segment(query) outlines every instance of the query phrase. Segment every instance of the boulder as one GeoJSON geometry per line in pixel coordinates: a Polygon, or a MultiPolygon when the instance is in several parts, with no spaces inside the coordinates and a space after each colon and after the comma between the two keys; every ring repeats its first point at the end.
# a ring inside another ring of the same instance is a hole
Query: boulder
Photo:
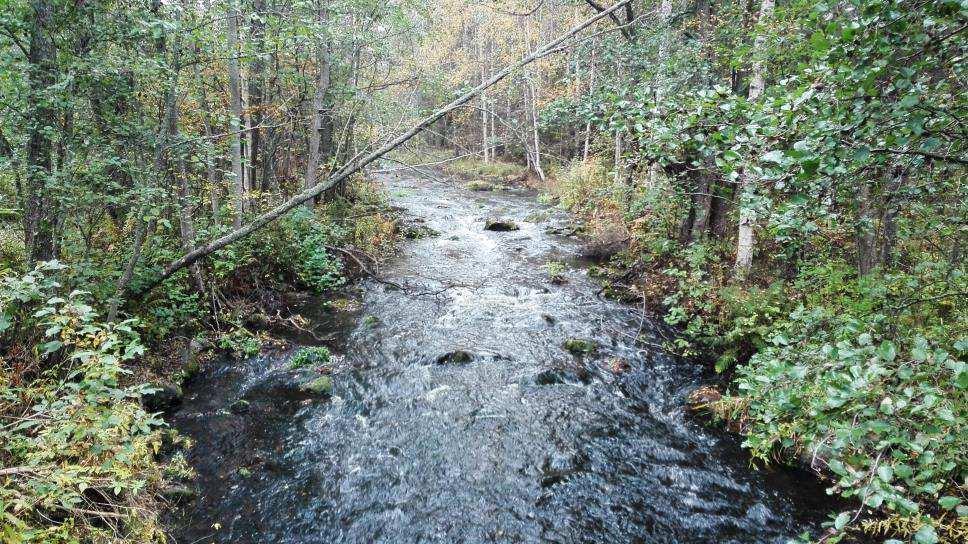
{"type": "Polygon", "coordinates": [[[299,388],[302,392],[314,395],[326,396],[327,397],[331,395],[333,390],[333,386],[332,379],[328,376],[321,376],[311,381],[303,384],[299,388]]]}
{"type": "Polygon", "coordinates": [[[456,350],[443,354],[437,358],[437,364],[465,364],[469,363],[474,359],[473,354],[464,350],[456,350]]]}
{"type": "Polygon", "coordinates": [[[179,484],[172,484],[165,488],[160,493],[161,497],[170,504],[175,505],[182,505],[191,502],[197,497],[198,493],[195,489],[187,485],[179,484]]]}
{"type": "Polygon", "coordinates": [[[490,218],[485,221],[485,225],[484,229],[489,231],[502,232],[516,231],[521,229],[518,225],[511,220],[490,218]]]}

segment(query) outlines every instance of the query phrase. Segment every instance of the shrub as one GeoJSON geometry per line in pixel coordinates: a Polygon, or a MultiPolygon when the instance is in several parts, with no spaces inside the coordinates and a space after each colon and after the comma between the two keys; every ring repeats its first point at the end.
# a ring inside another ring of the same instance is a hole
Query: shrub
{"type": "MultiPolygon", "coordinates": [[[[833,477],[832,491],[862,501],[864,505],[906,516],[926,516],[956,509],[958,517],[968,514],[958,489],[968,475],[968,463],[963,453],[968,450],[968,405],[965,401],[968,384],[968,368],[963,360],[968,353],[968,339],[960,339],[947,349],[918,335],[895,340],[889,333],[889,318],[881,313],[858,319],[828,310],[800,308],[774,330],[769,346],[756,353],[748,364],[739,368],[736,386],[746,410],[743,419],[750,424],[745,444],[758,459],[769,460],[777,449],[807,452],[833,477]]],[[[840,530],[854,513],[841,513],[835,525],[840,530]]],[[[931,526],[937,523],[925,517],[922,523],[931,526]]]]}
{"type": "Polygon", "coordinates": [[[292,369],[297,369],[309,366],[316,366],[328,364],[332,356],[330,350],[322,345],[315,347],[307,347],[301,348],[295,353],[290,361],[289,366],[292,369]]]}
{"type": "Polygon", "coordinates": [[[58,284],[51,276],[63,267],[48,262],[22,277],[5,277],[0,285],[0,339],[5,350],[0,353],[0,415],[10,423],[0,427],[0,466],[6,467],[0,481],[0,534],[5,542],[32,542],[41,543],[151,541],[162,539],[155,498],[165,482],[165,467],[155,459],[161,445],[161,420],[143,410],[138,401],[145,388],[121,385],[122,377],[129,372],[122,365],[144,352],[131,320],[113,324],[100,322],[85,293],[75,291],[63,297],[57,295],[58,284]]]}

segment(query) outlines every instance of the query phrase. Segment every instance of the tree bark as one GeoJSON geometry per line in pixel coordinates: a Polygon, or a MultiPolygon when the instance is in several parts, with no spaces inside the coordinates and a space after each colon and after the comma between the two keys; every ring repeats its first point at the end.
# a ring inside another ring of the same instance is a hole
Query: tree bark
{"type": "Polygon", "coordinates": [[[870,183],[866,180],[861,183],[858,194],[857,201],[856,243],[857,249],[857,267],[859,275],[863,276],[869,274],[874,266],[876,249],[875,242],[875,227],[872,212],[870,183]]]}
{"type": "MultiPolygon", "coordinates": [[[[304,188],[308,190],[318,182],[318,174],[321,161],[324,153],[320,146],[325,142],[323,133],[328,115],[327,96],[331,83],[331,55],[329,47],[328,38],[323,38],[318,42],[316,55],[317,75],[313,103],[312,127],[309,137],[309,151],[306,174],[304,181],[304,188]]],[[[326,25],[328,21],[328,9],[321,7],[318,15],[320,24],[326,25]]],[[[307,205],[312,206],[317,202],[315,198],[307,205]]],[[[327,146],[331,145],[326,141],[327,146]]]]}
{"type": "Polygon", "coordinates": [[[248,156],[246,177],[248,186],[251,190],[264,190],[264,181],[260,182],[258,175],[261,160],[262,132],[261,127],[263,120],[262,106],[264,95],[265,63],[263,59],[263,50],[265,46],[264,0],[254,0],[252,4],[252,13],[250,19],[250,50],[251,59],[248,66],[247,97],[246,105],[248,110],[247,123],[247,144],[246,148],[248,156]]]}
{"type": "Polygon", "coordinates": [[[237,229],[242,227],[245,210],[245,202],[246,196],[241,143],[242,136],[241,131],[243,111],[241,93],[241,82],[238,56],[239,52],[238,43],[238,12],[235,0],[232,0],[226,17],[229,54],[228,66],[229,76],[229,85],[231,104],[230,125],[230,149],[232,168],[234,179],[234,197],[235,211],[234,224],[237,229]]]}
{"type": "MultiPolygon", "coordinates": [[[[755,247],[755,233],[756,213],[752,202],[757,184],[754,173],[747,169],[743,171],[740,177],[740,215],[738,227],[736,258],[734,266],[734,275],[743,280],[748,273],[752,265],[752,260],[755,247]]],[[[765,67],[766,31],[765,27],[772,17],[774,6],[774,0],[761,0],[758,21],[759,30],[754,41],[753,53],[754,57],[753,70],[748,98],[750,102],[755,102],[761,97],[765,89],[765,67]]]]}
{"type": "Polygon", "coordinates": [[[56,71],[56,49],[51,39],[53,7],[48,1],[38,0],[32,3],[33,15],[28,56],[30,116],[26,157],[26,174],[22,198],[24,211],[23,220],[27,264],[30,269],[38,262],[56,258],[54,237],[58,214],[55,201],[50,193],[50,182],[53,168],[52,159],[53,145],[50,133],[56,125],[56,113],[46,94],[54,84],[56,71]]]}

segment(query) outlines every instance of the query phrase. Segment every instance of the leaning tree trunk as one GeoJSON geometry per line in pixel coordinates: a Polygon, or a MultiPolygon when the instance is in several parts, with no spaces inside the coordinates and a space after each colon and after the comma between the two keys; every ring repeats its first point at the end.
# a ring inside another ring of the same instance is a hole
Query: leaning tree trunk
{"type": "Polygon", "coordinates": [[[167,264],[155,278],[138,289],[128,292],[132,296],[142,296],[179,271],[199,261],[209,255],[259,230],[277,220],[290,211],[342,182],[352,175],[418,135],[442,118],[473,100],[483,90],[505,79],[513,72],[557,50],[568,40],[624,6],[629,0],[623,0],[577,25],[563,35],[548,43],[544,47],[495,73],[487,80],[436,111],[406,131],[365,156],[356,157],[332,174],[325,183],[317,184],[260,215],[244,226],[202,245],[167,264]]]}
{"type": "MultiPolygon", "coordinates": [[[[746,168],[740,176],[740,213],[734,274],[740,279],[745,278],[751,268],[755,242],[755,235],[754,230],[756,219],[756,214],[752,200],[757,184],[754,173],[746,168]]],[[[754,58],[752,76],[748,98],[750,102],[755,102],[761,97],[765,89],[765,67],[766,31],[765,26],[771,19],[774,7],[774,0],[762,0],[759,13],[758,22],[759,30],[754,42],[753,52],[754,58]]]]}

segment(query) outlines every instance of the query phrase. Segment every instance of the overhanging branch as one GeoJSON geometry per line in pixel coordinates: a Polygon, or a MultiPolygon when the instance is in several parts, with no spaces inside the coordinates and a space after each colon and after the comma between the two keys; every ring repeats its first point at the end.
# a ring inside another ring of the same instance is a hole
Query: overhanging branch
{"type": "Polygon", "coordinates": [[[567,32],[531,54],[495,73],[488,79],[421,121],[406,132],[367,155],[354,158],[330,176],[326,181],[304,191],[256,218],[251,222],[217,239],[210,241],[166,265],[158,275],[138,290],[127,294],[134,297],[142,296],[178,271],[235,242],[244,238],[280,218],[290,211],[318,196],[414,137],[443,117],[469,102],[481,92],[501,81],[520,68],[559,50],[566,41],[606,17],[613,17],[615,12],[633,0],[625,0],[599,12],[594,16],[573,27],[567,32]]]}

